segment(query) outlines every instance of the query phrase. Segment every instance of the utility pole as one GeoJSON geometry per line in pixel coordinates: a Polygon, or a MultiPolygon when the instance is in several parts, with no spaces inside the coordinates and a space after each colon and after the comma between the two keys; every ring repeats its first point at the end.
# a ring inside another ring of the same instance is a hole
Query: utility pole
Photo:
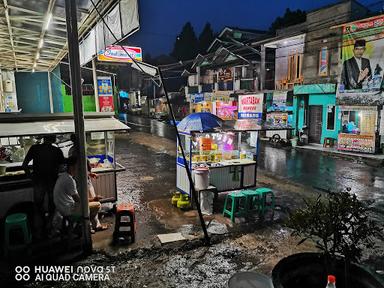
{"type": "Polygon", "coordinates": [[[78,190],[81,200],[81,206],[83,237],[83,251],[87,254],[91,253],[92,249],[92,241],[90,231],[87,185],[87,174],[85,144],[85,137],[84,120],[82,99],[81,80],[79,53],[78,30],[77,23],[77,10],[76,1],[70,0],[65,0],[67,36],[69,55],[70,71],[71,87],[72,91],[74,112],[74,123],[77,142],[77,155],[79,156],[77,160],[79,176],[78,179],[78,190]]]}

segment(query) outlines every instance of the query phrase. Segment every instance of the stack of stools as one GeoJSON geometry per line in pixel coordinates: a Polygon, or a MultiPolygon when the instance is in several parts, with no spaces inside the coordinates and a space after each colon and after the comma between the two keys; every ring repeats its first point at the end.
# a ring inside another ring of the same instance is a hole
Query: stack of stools
{"type": "Polygon", "coordinates": [[[258,188],[255,191],[260,194],[262,198],[261,215],[264,217],[267,210],[272,210],[272,214],[271,219],[273,219],[275,206],[275,196],[273,192],[270,188],[262,187],[258,188]]]}
{"type": "Polygon", "coordinates": [[[10,252],[17,251],[27,251],[28,247],[31,242],[32,238],[28,224],[27,215],[23,213],[16,213],[7,216],[5,222],[5,230],[4,249],[4,253],[7,258],[10,252]]]}
{"type": "Polygon", "coordinates": [[[242,192],[233,192],[226,195],[223,212],[223,216],[229,215],[230,218],[233,223],[235,221],[235,217],[243,217],[247,216],[246,197],[242,192]],[[229,210],[227,206],[227,205],[228,205],[231,201],[229,210]]]}
{"type": "Polygon", "coordinates": [[[246,205],[247,213],[248,215],[252,215],[256,213],[261,214],[262,214],[263,208],[263,198],[262,194],[255,190],[243,190],[242,193],[246,198],[246,205]]]}
{"type": "Polygon", "coordinates": [[[134,207],[132,204],[128,203],[116,204],[116,212],[115,229],[113,235],[113,241],[115,244],[123,242],[127,243],[134,243],[135,239],[136,227],[136,223],[134,207]]]}
{"type": "Polygon", "coordinates": [[[223,212],[223,216],[228,215],[233,223],[235,218],[236,217],[247,217],[256,213],[263,218],[268,210],[272,211],[272,218],[273,220],[275,205],[275,196],[273,192],[270,188],[263,187],[253,190],[250,189],[239,192],[233,192],[226,195],[223,212]],[[229,209],[228,207],[229,201],[231,201],[229,209]]]}

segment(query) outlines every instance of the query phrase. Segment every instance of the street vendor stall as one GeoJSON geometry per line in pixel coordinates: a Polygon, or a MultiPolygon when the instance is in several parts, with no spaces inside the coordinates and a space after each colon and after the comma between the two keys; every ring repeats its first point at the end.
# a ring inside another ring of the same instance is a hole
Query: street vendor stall
{"type": "MultiPolygon", "coordinates": [[[[42,135],[53,134],[57,135],[57,140],[56,145],[61,148],[65,157],[68,157],[68,151],[73,144],[70,140],[70,136],[74,131],[73,115],[62,114],[32,116],[30,115],[14,115],[10,118],[3,114],[0,120],[0,151],[2,151],[0,160],[0,219],[7,215],[10,211],[14,211],[21,207],[27,207],[33,203],[33,196],[32,183],[30,179],[26,177],[22,167],[22,163],[29,148],[34,144],[39,143],[42,135]]],[[[102,202],[112,202],[117,201],[116,173],[126,169],[115,161],[115,145],[114,132],[127,130],[130,128],[123,124],[112,116],[112,113],[90,113],[86,115],[84,122],[86,134],[87,156],[91,164],[93,172],[100,176],[93,182],[96,194],[103,197],[102,202]]]]}
{"type": "Polygon", "coordinates": [[[221,119],[209,113],[196,113],[189,116],[180,122],[178,129],[181,136],[182,145],[185,151],[187,163],[185,163],[179,149],[177,156],[177,188],[180,192],[185,193],[190,195],[190,185],[187,177],[186,166],[187,164],[193,175],[198,168],[204,167],[209,169],[209,185],[214,185],[218,192],[242,189],[256,186],[257,164],[257,158],[259,142],[258,139],[258,132],[262,130],[283,130],[287,127],[270,127],[262,126],[259,119],[242,119],[234,121],[227,121],[224,125],[221,119]],[[190,121],[186,121],[189,117],[190,121]]]}

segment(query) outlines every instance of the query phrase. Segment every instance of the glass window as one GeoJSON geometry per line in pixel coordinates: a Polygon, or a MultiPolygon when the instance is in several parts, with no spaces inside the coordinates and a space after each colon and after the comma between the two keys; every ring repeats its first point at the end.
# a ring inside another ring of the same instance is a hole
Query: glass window
{"type": "Polygon", "coordinates": [[[335,128],[335,106],[333,105],[328,105],[327,110],[327,130],[334,130],[335,128]]]}

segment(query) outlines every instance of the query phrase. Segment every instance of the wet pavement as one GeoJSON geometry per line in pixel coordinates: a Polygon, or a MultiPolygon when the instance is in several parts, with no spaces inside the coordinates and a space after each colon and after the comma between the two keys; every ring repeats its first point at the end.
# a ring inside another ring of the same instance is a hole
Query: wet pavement
{"type": "MultiPolygon", "coordinates": [[[[355,194],[362,200],[370,200],[374,201],[373,205],[375,210],[384,216],[384,168],[371,166],[348,159],[326,155],[315,151],[306,151],[287,148],[275,148],[264,142],[261,142],[258,170],[263,173],[302,184],[320,191],[347,191],[355,194]]],[[[171,125],[152,119],[135,116],[129,116],[128,120],[131,127],[134,131],[139,131],[149,133],[153,135],[166,138],[175,141],[175,134],[174,129],[171,125]]]]}

